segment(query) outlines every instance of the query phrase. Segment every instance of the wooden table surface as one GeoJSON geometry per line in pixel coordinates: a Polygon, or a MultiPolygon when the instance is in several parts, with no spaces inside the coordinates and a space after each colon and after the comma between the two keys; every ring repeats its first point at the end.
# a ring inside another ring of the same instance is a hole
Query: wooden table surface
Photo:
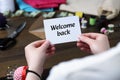
{"type": "MultiPolygon", "coordinates": [[[[30,27],[34,22],[37,18],[29,18],[23,17],[19,17],[17,18],[13,18],[9,20],[8,24],[11,25],[10,29],[6,31],[0,31],[0,38],[4,37],[5,36],[9,33],[11,33],[18,25],[24,21],[28,22],[27,23],[26,27],[22,32],[16,39],[17,41],[16,45],[9,49],[8,50],[0,51],[0,77],[4,76],[6,75],[8,66],[12,66],[14,67],[15,65],[19,66],[26,65],[26,62],[24,54],[24,47],[28,44],[36,40],[39,40],[39,38],[29,33],[29,31],[28,31],[30,27]]],[[[59,63],[59,62],[68,60],[76,58],[83,57],[89,55],[88,53],[84,53],[82,52],[76,47],[76,43],[74,42],[70,43],[63,44],[57,45],[56,44],[57,51],[56,49],[56,54],[47,60],[45,64],[45,68],[48,68],[53,66],[59,63]]],[[[110,40],[111,47],[115,46],[120,40],[120,26],[119,28],[115,28],[115,32],[111,34],[108,35],[108,36],[110,40]]],[[[97,32],[95,28],[91,27],[88,28],[83,30],[81,31],[83,32],[97,32]]],[[[115,24],[120,23],[120,18],[119,18],[120,16],[110,22],[115,24]]]]}

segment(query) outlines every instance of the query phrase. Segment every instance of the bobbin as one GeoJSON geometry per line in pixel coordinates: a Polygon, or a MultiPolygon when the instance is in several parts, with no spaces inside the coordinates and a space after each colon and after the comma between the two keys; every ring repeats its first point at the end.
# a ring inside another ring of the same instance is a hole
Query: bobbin
{"type": "Polygon", "coordinates": [[[114,24],[108,24],[108,29],[109,33],[113,33],[114,31],[114,24]]]}
{"type": "Polygon", "coordinates": [[[85,28],[83,29],[87,28],[87,19],[86,21],[83,17],[81,21],[82,25],[81,23],[81,28],[85,28]]]}
{"type": "Polygon", "coordinates": [[[102,28],[101,28],[100,32],[104,34],[109,34],[109,31],[104,27],[102,28]]]}

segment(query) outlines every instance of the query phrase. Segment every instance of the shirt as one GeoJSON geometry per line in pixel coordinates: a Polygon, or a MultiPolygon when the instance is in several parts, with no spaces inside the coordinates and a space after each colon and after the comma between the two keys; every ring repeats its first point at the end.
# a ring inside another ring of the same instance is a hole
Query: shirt
{"type": "Polygon", "coordinates": [[[83,58],[70,60],[70,61],[60,63],[52,68],[50,72],[50,74],[47,79],[48,80],[120,80],[120,68],[119,70],[120,64],[120,42],[116,47],[112,48],[109,50],[99,54],[93,55],[83,58]]]}

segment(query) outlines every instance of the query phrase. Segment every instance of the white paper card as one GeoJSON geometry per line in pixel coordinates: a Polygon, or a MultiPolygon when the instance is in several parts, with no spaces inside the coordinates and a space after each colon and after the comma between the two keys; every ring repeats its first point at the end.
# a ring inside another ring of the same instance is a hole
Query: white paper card
{"type": "Polygon", "coordinates": [[[69,16],[71,17],[56,18],[52,19],[48,19],[44,20],[44,28],[45,32],[46,40],[49,40],[52,44],[56,44],[70,42],[77,41],[78,39],[78,35],[81,34],[80,23],[79,22],[79,18],[75,16],[69,16]]]}

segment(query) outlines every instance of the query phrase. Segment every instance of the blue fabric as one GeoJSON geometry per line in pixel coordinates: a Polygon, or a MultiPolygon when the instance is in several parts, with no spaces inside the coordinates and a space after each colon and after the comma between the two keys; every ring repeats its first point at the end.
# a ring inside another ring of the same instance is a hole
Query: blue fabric
{"type": "Polygon", "coordinates": [[[22,0],[16,0],[17,3],[20,9],[26,11],[27,12],[40,11],[49,11],[47,12],[53,11],[53,8],[43,9],[38,9],[34,8],[31,6],[27,4],[22,0]]]}

